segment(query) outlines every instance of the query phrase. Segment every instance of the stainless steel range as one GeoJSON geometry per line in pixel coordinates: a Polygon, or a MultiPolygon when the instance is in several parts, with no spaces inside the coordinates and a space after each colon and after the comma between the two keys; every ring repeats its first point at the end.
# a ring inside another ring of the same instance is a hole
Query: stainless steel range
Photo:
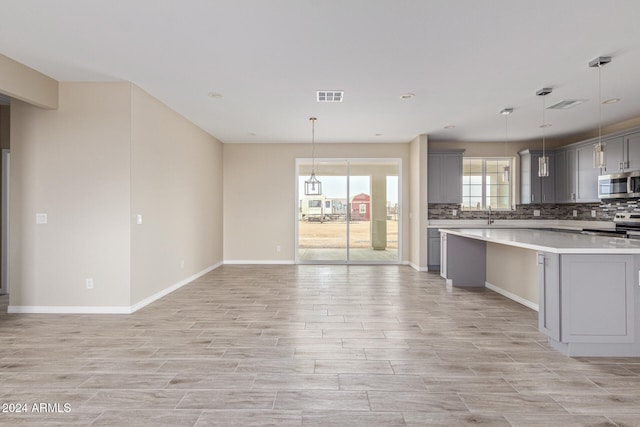
{"type": "Polygon", "coordinates": [[[626,238],[640,239],[640,213],[621,212],[616,214],[614,218],[614,222],[616,226],[616,232],[625,233],[626,238]]]}

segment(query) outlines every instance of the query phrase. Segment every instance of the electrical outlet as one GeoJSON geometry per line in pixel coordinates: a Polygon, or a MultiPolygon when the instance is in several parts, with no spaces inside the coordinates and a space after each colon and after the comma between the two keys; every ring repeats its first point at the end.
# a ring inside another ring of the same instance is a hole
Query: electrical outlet
{"type": "Polygon", "coordinates": [[[180,263],[180,269],[184,269],[185,265],[185,261],[183,260],[181,260],[180,263]]]}
{"type": "Polygon", "coordinates": [[[572,215],[574,216],[572,217],[577,217],[578,213],[577,214],[577,210],[573,210],[572,215]]]}
{"type": "Polygon", "coordinates": [[[453,209],[452,213],[453,217],[457,217],[458,215],[458,211],[457,209],[453,209]]]}
{"type": "Polygon", "coordinates": [[[40,225],[43,224],[47,224],[48,220],[47,213],[36,213],[36,224],[40,225]]]}
{"type": "Polygon", "coordinates": [[[541,211],[537,209],[533,211],[533,216],[536,217],[542,216],[541,215],[541,211]]]}
{"type": "Polygon", "coordinates": [[[281,247],[280,245],[276,245],[276,252],[279,252],[277,253],[281,252],[281,247]]]}
{"type": "Polygon", "coordinates": [[[591,216],[592,218],[596,218],[597,215],[596,210],[591,210],[591,216]]]}
{"type": "Polygon", "coordinates": [[[86,288],[89,289],[93,289],[94,285],[93,279],[91,278],[87,278],[86,281],[86,288]]]}
{"type": "Polygon", "coordinates": [[[143,218],[142,214],[138,214],[137,216],[136,214],[136,221],[137,225],[142,225],[143,223],[143,218]]]}

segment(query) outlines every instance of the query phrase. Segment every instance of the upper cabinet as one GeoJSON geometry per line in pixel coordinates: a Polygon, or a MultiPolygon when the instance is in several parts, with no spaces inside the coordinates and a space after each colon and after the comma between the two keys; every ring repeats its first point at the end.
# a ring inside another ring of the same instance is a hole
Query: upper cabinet
{"type": "MultiPolygon", "coordinates": [[[[606,145],[606,167],[601,169],[594,168],[593,157],[594,145],[598,142],[596,138],[562,147],[554,151],[555,155],[555,175],[556,203],[598,202],[597,189],[598,174],[611,174],[626,171],[640,170],[640,132],[627,131],[627,135],[620,133],[615,136],[603,138],[603,141],[606,145]]],[[[522,190],[523,203],[532,203],[526,199],[526,194],[531,192],[523,177],[522,190]]],[[[522,170],[531,166],[524,165],[522,170]]]]}
{"type": "Polygon", "coordinates": [[[453,150],[449,151],[428,151],[428,203],[454,203],[458,204],[462,203],[462,188],[463,156],[464,150],[453,150]]]}
{"type": "Polygon", "coordinates": [[[598,202],[598,181],[599,169],[594,168],[593,154],[594,152],[594,144],[588,144],[576,148],[576,156],[577,162],[576,173],[576,193],[575,202],[598,202]]]}
{"type": "Polygon", "coordinates": [[[521,204],[555,203],[555,189],[556,185],[555,178],[556,171],[555,164],[555,154],[547,150],[545,154],[549,157],[549,176],[545,177],[539,177],[538,172],[539,160],[542,156],[542,151],[528,149],[523,151],[519,152],[520,158],[521,186],[521,204]]]}
{"type": "Polygon", "coordinates": [[[577,189],[576,185],[577,175],[577,171],[576,148],[560,150],[555,153],[555,168],[556,202],[561,203],[571,203],[576,201],[577,195],[577,189]]]}
{"type": "Polygon", "coordinates": [[[628,135],[607,139],[604,140],[606,147],[606,166],[603,170],[603,173],[610,174],[626,171],[631,171],[640,170],[640,132],[636,132],[628,135]]]}

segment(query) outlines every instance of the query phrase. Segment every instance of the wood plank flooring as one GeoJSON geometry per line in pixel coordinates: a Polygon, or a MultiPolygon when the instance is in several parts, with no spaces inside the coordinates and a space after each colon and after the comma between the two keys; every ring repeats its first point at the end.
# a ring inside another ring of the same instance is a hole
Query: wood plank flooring
{"type": "Polygon", "coordinates": [[[543,335],[537,331],[537,313],[488,290],[448,289],[435,273],[417,272],[406,266],[249,266],[225,265],[132,315],[6,315],[7,297],[0,297],[0,402],[28,404],[29,414],[0,413],[0,425],[157,426],[453,426],[476,425],[499,426],[640,426],[640,359],[570,359],[549,348],[543,335]],[[60,403],[59,411],[33,412],[33,403],[60,403]]]}

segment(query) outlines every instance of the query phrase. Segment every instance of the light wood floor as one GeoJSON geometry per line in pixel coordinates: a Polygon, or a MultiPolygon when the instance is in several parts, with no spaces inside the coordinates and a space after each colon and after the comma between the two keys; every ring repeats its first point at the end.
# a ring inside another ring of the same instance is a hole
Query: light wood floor
{"type": "Polygon", "coordinates": [[[483,425],[492,426],[640,426],[640,359],[570,359],[550,349],[536,327],[537,313],[490,291],[447,290],[437,274],[417,272],[406,266],[234,266],[226,265],[132,315],[7,315],[7,297],[0,297],[0,403],[48,403],[70,404],[70,413],[0,414],[0,425],[185,426],[302,426],[393,426],[416,425],[441,426],[483,425]]]}

